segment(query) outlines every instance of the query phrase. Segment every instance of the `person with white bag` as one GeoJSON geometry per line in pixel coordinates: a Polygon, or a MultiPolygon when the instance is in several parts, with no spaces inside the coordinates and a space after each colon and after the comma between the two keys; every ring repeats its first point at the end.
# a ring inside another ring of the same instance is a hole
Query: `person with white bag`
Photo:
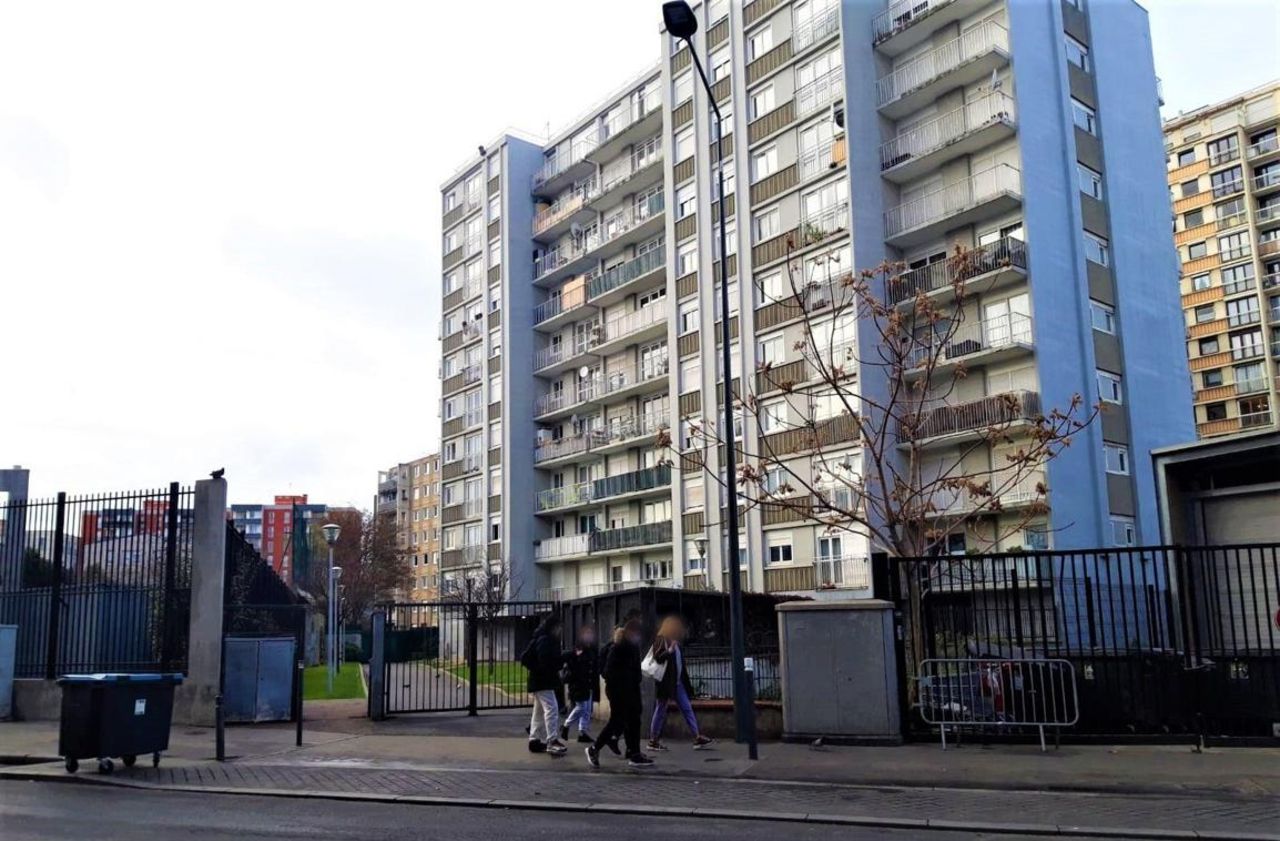
{"type": "Polygon", "coordinates": [[[701,734],[691,702],[693,690],[684,657],[682,645],[687,636],[687,627],[680,617],[674,615],[664,618],[654,642],[642,663],[642,671],[655,681],[655,705],[651,723],[648,747],[650,751],[667,751],[661,740],[670,701],[675,701],[693,737],[693,748],[701,749],[712,743],[713,739],[701,734]]]}

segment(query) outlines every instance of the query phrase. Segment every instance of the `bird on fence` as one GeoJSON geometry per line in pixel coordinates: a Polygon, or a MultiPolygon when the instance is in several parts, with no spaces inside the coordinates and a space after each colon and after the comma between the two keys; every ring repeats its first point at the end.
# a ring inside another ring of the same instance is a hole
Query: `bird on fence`
{"type": "Polygon", "coordinates": [[[220,479],[224,476],[225,472],[225,468],[220,468],[209,473],[212,479],[220,479]]]}

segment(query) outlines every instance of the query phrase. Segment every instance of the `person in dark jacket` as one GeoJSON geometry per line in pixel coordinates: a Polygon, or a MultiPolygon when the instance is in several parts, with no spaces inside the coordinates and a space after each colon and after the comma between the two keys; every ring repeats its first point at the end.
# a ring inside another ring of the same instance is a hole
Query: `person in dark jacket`
{"type": "Polygon", "coordinates": [[[642,627],[639,621],[632,619],[615,631],[612,642],[608,647],[603,669],[606,696],[610,705],[610,718],[593,743],[585,749],[590,766],[598,769],[600,749],[608,745],[616,754],[618,737],[625,738],[627,763],[633,767],[649,767],[654,762],[640,751],[640,723],[642,711],[641,688],[641,653],[642,627]]]}
{"type": "Polygon", "coordinates": [[[701,749],[713,741],[701,733],[691,702],[694,693],[684,657],[683,644],[687,636],[687,628],[682,619],[673,615],[664,619],[650,651],[655,661],[666,666],[661,679],[656,681],[655,692],[655,703],[648,744],[649,749],[653,751],[667,750],[660,740],[666,721],[669,702],[674,701],[680,710],[693,737],[694,749],[701,749]]]}
{"type": "Polygon", "coordinates": [[[521,663],[528,671],[527,690],[534,699],[529,732],[529,750],[534,753],[545,752],[557,756],[562,755],[568,751],[560,736],[558,692],[560,685],[560,668],[562,661],[560,640],[562,625],[559,616],[553,613],[547,616],[540,625],[521,658],[521,663]]]}
{"type": "Polygon", "coordinates": [[[589,734],[594,702],[599,700],[599,660],[594,626],[589,623],[580,628],[575,646],[564,654],[564,666],[562,674],[572,708],[560,732],[561,739],[567,739],[571,728],[576,725],[578,732],[578,741],[582,743],[593,743],[594,739],[589,734]]]}

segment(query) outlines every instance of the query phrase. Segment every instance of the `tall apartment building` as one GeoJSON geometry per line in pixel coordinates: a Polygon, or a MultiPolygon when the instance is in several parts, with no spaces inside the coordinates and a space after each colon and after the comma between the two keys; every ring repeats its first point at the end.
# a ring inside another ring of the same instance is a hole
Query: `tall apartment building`
{"type": "Polygon", "coordinates": [[[276,495],[271,504],[231,504],[227,516],[232,524],[286,582],[293,582],[293,561],[296,525],[299,537],[306,534],[311,519],[321,516],[328,510],[325,504],[309,503],[307,495],[276,495]]]}
{"type": "MultiPolygon", "coordinates": [[[[945,257],[957,247],[975,250],[986,270],[970,280],[966,322],[976,326],[950,354],[967,362],[950,431],[929,441],[939,460],[956,453],[1000,393],[1020,391],[1029,410],[1067,407],[1076,392],[1108,410],[1045,469],[1052,513],[1003,545],[1089,547],[1159,540],[1148,450],[1189,439],[1192,429],[1177,346],[1183,336],[1171,290],[1177,269],[1165,237],[1150,220],[1167,218],[1170,202],[1160,174],[1160,121],[1146,14],[1134,2],[927,0],[875,4],[824,0],[703,3],[695,42],[726,120],[718,145],[726,160],[726,206],[714,200],[715,130],[685,43],[662,36],[660,62],[545,143],[504,135],[444,184],[442,563],[446,582],[472,570],[510,569],[512,595],[579,596],[637,582],[718,587],[725,573],[719,453],[688,454],[689,423],[717,417],[719,328],[717,219],[726,213],[733,379],[754,376],[764,360],[802,385],[810,375],[794,346],[802,331],[783,266],[842,273],[892,260],[907,264],[899,306],[947,285],[945,257]],[[671,467],[653,439],[665,427],[682,455],[671,467]]],[[[752,509],[741,530],[746,586],[757,591],[811,590],[824,582],[866,593],[867,538],[752,509]]],[[[852,423],[836,424],[824,458],[863,464],[852,423]]],[[[871,333],[853,322],[832,325],[832,342],[872,359],[871,333]]],[[[766,429],[743,423],[746,452],[758,452],[766,429]]],[[[793,471],[809,471],[813,456],[796,445],[793,471]]],[[[978,528],[951,541],[957,551],[983,539],[978,528]]],[[[859,388],[874,395],[888,385],[860,375],[859,388]]],[[[997,461],[1001,452],[965,456],[997,461]]]]}
{"type": "Polygon", "coordinates": [[[1181,263],[1181,288],[1196,426],[1200,438],[1276,426],[1280,365],[1280,83],[1274,82],[1180,116],[1165,122],[1169,186],[1173,196],[1175,241],[1181,263]]]}
{"type": "Polygon", "coordinates": [[[408,557],[412,572],[411,584],[407,592],[398,594],[398,600],[431,601],[439,598],[439,512],[440,466],[439,454],[430,454],[379,472],[375,510],[378,516],[387,518],[393,523],[398,547],[408,557]]]}

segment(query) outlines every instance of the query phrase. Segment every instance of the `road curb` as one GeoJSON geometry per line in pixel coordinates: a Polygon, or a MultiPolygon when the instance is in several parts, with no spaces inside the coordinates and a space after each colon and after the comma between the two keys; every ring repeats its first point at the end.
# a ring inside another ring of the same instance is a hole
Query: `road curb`
{"type": "Polygon", "coordinates": [[[440,797],[428,795],[402,795],[298,789],[253,788],[204,785],[168,785],[102,776],[55,775],[5,772],[4,779],[39,781],[87,785],[115,786],[145,790],[285,798],[354,801],[511,810],[569,812],[600,812],[641,816],[669,816],[719,820],[746,820],[915,830],[980,832],[992,835],[1059,836],[1122,839],[1223,840],[1280,841],[1280,835],[1204,832],[1189,830],[1157,830],[1123,827],[1096,827],[1052,824],[985,822],[879,817],[875,816],[723,809],[708,807],[650,807],[625,804],[440,797]]]}

